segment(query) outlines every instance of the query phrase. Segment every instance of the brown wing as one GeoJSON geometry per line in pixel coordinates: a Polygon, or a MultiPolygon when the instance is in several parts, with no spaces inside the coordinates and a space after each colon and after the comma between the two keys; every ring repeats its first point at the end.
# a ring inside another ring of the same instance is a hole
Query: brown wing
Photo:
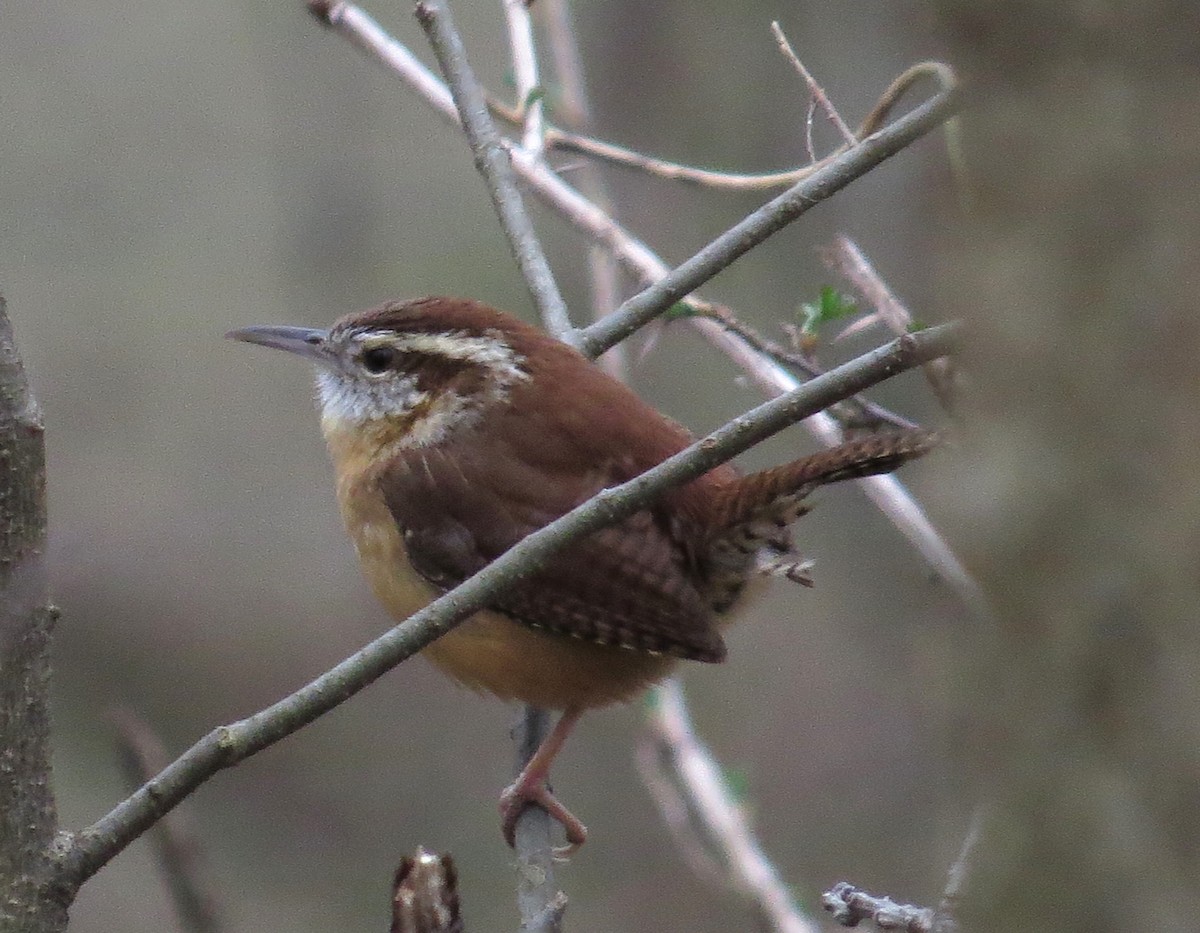
{"type": "MultiPolygon", "coordinates": [[[[614,463],[585,476],[557,461],[551,448],[526,453],[540,459],[531,464],[512,447],[446,444],[404,452],[392,459],[380,476],[380,488],[403,536],[413,568],[434,586],[446,590],[472,575],[530,533],[556,519],[603,488],[623,479],[621,466],[614,463]]],[[[639,512],[619,525],[599,531],[551,558],[545,569],[498,597],[490,607],[525,625],[598,643],[710,662],[723,660],[726,651],[709,609],[690,578],[684,552],[672,536],[669,522],[660,511],[639,512]]]]}

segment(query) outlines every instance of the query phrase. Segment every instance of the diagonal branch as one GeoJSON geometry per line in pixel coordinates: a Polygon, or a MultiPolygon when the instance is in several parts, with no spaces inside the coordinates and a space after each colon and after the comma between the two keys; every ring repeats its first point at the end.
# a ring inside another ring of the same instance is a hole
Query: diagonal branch
{"type": "Polygon", "coordinates": [[[666,769],[687,787],[687,804],[705,839],[717,852],[737,887],[754,901],[761,911],[764,920],[775,933],[816,933],[816,926],[803,915],[784,882],[759,845],[740,807],[734,802],[716,761],[694,731],[682,689],[677,679],[673,678],[653,692],[654,714],[647,719],[657,754],[666,760],[666,769]]]}
{"type": "Polygon", "coordinates": [[[59,856],[56,880],[71,893],[171,809],[213,775],[288,736],[345,701],[468,616],[486,606],[496,593],[537,571],[552,554],[569,543],[631,515],[668,488],[688,482],[796,422],[837,401],[929,359],[953,351],[959,328],[951,323],[904,336],[835,369],[797,389],[761,405],[631,481],[609,489],[518,543],[486,568],[286,698],[244,720],[215,729],[192,746],[162,772],[93,825],[77,833],[59,856]]]}
{"type": "MultiPolygon", "coordinates": [[[[903,124],[906,144],[947,118],[955,110],[953,71],[939,62],[924,62],[913,66],[892,82],[866,121],[872,134],[859,145],[820,164],[820,172],[861,174],[871,167],[859,164],[865,150],[894,140],[903,124]],[[917,77],[933,76],[943,90],[923,107],[880,129],[879,122],[917,77]],[[913,120],[923,110],[918,127],[913,120]]],[[[519,147],[512,149],[513,167],[532,192],[587,236],[611,252],[623,266],[644,282],[657,282],[671,276],[671,268],[644,243],[613,220],[611,216],[564,181],[541,160],[528,156],[519,147]]],[[[979,587],[901,483],[892,475],[858,479],[858,484],[953,590],[976,617],[991,618],[991,610],[979,587]]],[[[442,116],[456,123],[457,115],[448,89],[401,43],[394,39],[360,7],[342,0],[309,0],[309,8],[324,22],[337,30],[409,84],[442,116]]],[[[692,323],[710,342],[744,368],[769,395],[793,389],[797,382],[784,368],[763,357],[715,322],[695,318],[692,323]]],[[[834,443],[841,435],[836,421],[820,412],[806,422],[811,431],[825,443],[834,443]]],[[[643,310],[648,318],[661,312],[662,308],[643,310]]],[[[650,295],[638,299],[656,306],[650,295]]]]}
{"type": "Polygon", "coordinates": [[[594,356],[633,333],[765,240],[850,183],[939,125],[955,111],[956,99],[953,90],[945,90],[875,134],[868,137],[737,223],[650,286],[624,303],[614,314],[586,328],[582,333],[580,345],[584,352],[594,356]]]}
{"type": "MultiPolygon", "coordinates": [[[[212,888],[203,883],[201,850],[198,841],[180,818],[182,814],[174,813],[158,822],[151,838],[165,883],[177,914],[180,928],[186,933],[221,933],[223,928],[215,894],[212,888]]],[[[147,723],[130,708],[118,707],[109,713],[116,730],[118,756],[129,787],[135,790],[160,771],[171,761],[161,740],[147,723]]]]}
{"type": "Polygon", "coordinates": [[[540,246],[516,184],[511,162],[489,112],[487,101],[470,66],[447,5],[437,0],[420,0],[416,6],[417,19],[425,31],[443,72],[446,76],[462,127],[473,152],[476,165],[482,175],[521,273],[541,317],[553,335],[569,343],[575,343],[574,333],[565,304],[540,246]]]}

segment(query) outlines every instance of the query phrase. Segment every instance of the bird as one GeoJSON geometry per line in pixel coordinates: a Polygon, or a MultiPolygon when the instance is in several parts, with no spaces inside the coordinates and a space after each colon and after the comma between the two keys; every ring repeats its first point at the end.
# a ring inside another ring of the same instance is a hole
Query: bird
{"type": "MultiPolygon", "coordinates": [[[[263,324],[230,331],[232,339],[291,352],[315,364],[319,419],[335,471],[339,509],[371,589],[390,615],[400,622],[477,572],[528,535],[604,490],[634,478],[693,443],[693,435],[569,345],[510,314],[471,299],[433,296],[387,303],[342,317],[328,329],[263,324]]],[[[540,805],[563,826],[569,855],[587,839],[586,827],[548,789],[550,767],[583,712],[630,700],[669,675],[680,661],[718,663],[727,655],[722,632],[763,575],[781,574],[808,584],[807,563],[794,550],[788,526],[812,507],[808,496],[820,485],[894,470],[937,444],[934,432],[912,429],[860,436],[832,448],[747,475],[727,463],[663,494],[634,515],[560,550],[536,573],[491,599],[488,606],[426,646],[421,654],[453,679],[470,688],[562,714],[515,781],[499,797],[503,837],[513,846],[516,822],[526,805],[540,805]]]]}

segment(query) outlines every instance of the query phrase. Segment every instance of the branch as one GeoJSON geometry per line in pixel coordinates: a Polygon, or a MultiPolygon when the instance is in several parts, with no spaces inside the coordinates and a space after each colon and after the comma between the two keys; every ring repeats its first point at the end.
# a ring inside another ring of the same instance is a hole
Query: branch
{"type": "Polygon", "coordinates": [[[517,111],[521,116],[523,124],[521,146],[529,153],[540,157],[544,149],[545,139],[544,108],[538,74],[538,67],[531,15],[526,0],[503,0],[503,4],[512,55],[517,102],[517,111]]]}
{"type": "Polygon", "coordinates": [[[794,902],[785,884],[760,848],[738,804],[732,798],[717,763],[692,729],[681,685],[673,678],[654,690],[651,699],[650,729],[660,759],[678,783],[687,788],[687,805],[705,840],[716,849],[738,888],[753,900],[775,933],[816,933],[817,928],[794,902]]]}
{"type": "MultiPolygon", "coordinates": [[[[576,152],[623,167],[635,169],[665,179],[717,190],[751,191],[793,185],[837,157],[844,148],[814,163],[774,172],[746,173],[709,170],[647,155],[613,143],[574,133],[555,126],[546,128],[546,146],[559,150],[576,152]]],[[[922,62],[909,68],[892,82],[854,133],[852,141],[866,137],[881,127],[901,97],[922,78],[933,78],[943,90],[955,86],[953,71],[939,62],[922,62]]],[[[513,114],[501,113],[507,119],[513,119],[513,114]]]]}
{"type": "MultiPolygon", "coordinates": [[[[219,933],[223,928],[214,894],[201,883],[199,865],[200,848],[197,841],[178,818],[181,814],[177,813],[161,820],[155,828],[152,839],[165,882],[178,915],[181,928],[189,933],[219,933]]],[[[109,713],[117,731],[117,745],[121,766],[131,790],[136,790],[166,766],[170,759],[161,741],[148,724],[129,708],[117,708],[109,713]]]]}
{"type": "MultiPolygon", "coordinates": [[[[531,159],[518,148],[512,150],[513,168],[535,194],[586,235],[611,252],[628,269],[644,281],[655,282],[672,274],[670,268],[647,246],[549,169],[543,161],[531,159]]],[[[886,474],[856,481],[977,618],[991,618],[992,610],[979,587],[897,478],[886,474]]],[[[405,46],[391,37],[362,9],[350,3],[308,0],[314,13],[404,80],[444,117],[457,123],[457,115],[448,90],[405,46]]],[[[925,132],[954,110],[954,76],[949,67],[935,61],[915,64],[893,82],[864,123],[873,131],[908,87],[921,77],[935,77],[942,91],[922,108],[880,131],[875,140],[897,135],[903,122],[907,141],[920,112],[920,131],[925,132]]],[[[772,395],[796,387],[796,380],[784,369],[767,361],[715,323],[697,319],[691,323],[715,346],[740,364],[765,391],[772,395]]],[[[827,444],[841,436],[835,420],[821,412],[808,420],[807,427],[827,444]]],[[[822,170],[856,164],[867,141],[854,149],[832,158],[822,170]]]]}
{"type": "Polygon", "coordinates": [[[438,0],[419,0],[416,6],[416,17],[425,31],[447,81],[463,128],[474,155],[476,166],[485,179],[487,188],[519,268],[541,317],[552,335],[574,345],[574,332],[566,307],[538,241],[518,190],[510,159],[491,118],[486,99],[468,63],[461,39],[454,26],[448,6],[438,0]]]}
{"type": "Polygon", "coordinates": [[[900,904],[885,896],[872,895],[846,882],[840,882],[822,896],[822,903],[825,909],[831,913],[834,921],[845,927],[854,927],[866,920],[885,931],[899,930],[905,933],[931,933],[933,920],[933,910],[912,905],[900,904]]]}
{"type": "Polygon", "coordinates": [[[471,614],[485,607],[495,594],[536,572],[554,552],[574,541],[632,515],[665,490],[690,481],[785,428],[844,397],[955,348],[959,328],[948,323],[897,339],[837,368],[799,388],[759,406],[629,482],[605,490],[571,512],[522,540],[484,569],[294,693],[246,719],[217,728],[196,743],[155,778],[91,826],[79,832],[61,854],[57,878],[71,892],[210,777],[286,737],[342,703],[471,614]]]}
{"type": "Polygon", "coordinates": [[[952,90],[946,90],[843,153],[785,192],[755,211],[713,240],[694,255],[626,302],[613,315],[586,328],[581,335],[580,347],[585,353],[594,356],[627,337],[771,236],[856,179],[940,124],[955,111],[956,103],[952,90]]]}
{"type": "Polygon", "coordinates": [[[62,930],[66,928],[68,898],[53,889],[51,850],[58,827],[55,804],[50,785],[50,756],[48,698],[50,638],[57,612],[48,603],[43,555],[46,533],[44,428],[41,411],[30,389],[14,339],[4,300],[0,297],[0,929],[62,930]]]}
{"type": "MultiPolygon", "coordinates": [[[[852,283],[875,310],[875,314],[895,334],[907,332],[914,324],[912,315],[891,290],[855,242],[845,235],[839,235],[826,253],[826,261],[852,283]]],[[[955,410],[953,370],[945,360],[931,362],[922,368],[934,394],[946,413],[953,415],[955,410]]]]}
{"type": "MultiPolygon", "coordinates": [[[[517,860],[517,903],[522,922],[522,930],[531,933],[560,933],[562,916],[567,906],[566,896],[559,890],[554,873],[554,843],[552,837],[554,822],[544,808],[530,805],[521,813],[514,829],[514,849],[517,860]]],[[[516,742],[516,774],[520,774],[549,732],[551,716],[549,712],[532,706],[524,706],[520,721],[514,730],[516,742]]]]}
{"type": "MultiPolygon", "coordinates": [[[[823,89],[796,54],[785,34],[777,21],[772,21],[771,26],[772,33],[781,51],[801,76],[809,90],[812,101],[823,110],[830,121],[842,136],[847,145],[852,146],[858,139],[828,98],[823,89]]],[[[809,146],[811,155],[811,120],[809,120],[809,146]]]]}

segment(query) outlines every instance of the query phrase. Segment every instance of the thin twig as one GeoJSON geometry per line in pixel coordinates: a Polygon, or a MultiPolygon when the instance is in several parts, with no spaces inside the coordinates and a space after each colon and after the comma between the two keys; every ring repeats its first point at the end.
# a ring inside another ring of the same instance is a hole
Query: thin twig
{"type": "MultiPolygon", "coordinates": [[[[826,371],[809,356],[789,349],[765,337],[736,317],[728,307],[693,300],[692,307],[698,315],[717,322],[771,360],[812,378],[826,371]]],[[[877,428],[884,425],[903,430],[917,428],[916,423],[860,395],[845,400],[828,411],[847,429],[877,428]]]]}
{"type": "Polygon", "coordinates": [[[342,703],[470,615],[485,607],[504,586],[511,586],[538,570],[553,553],[570,543],[633,514],[669,487],[686,483],[794,423],[851,394],[954,348],[960,330],[954,325],[941,325],[901,338],[834,369],[787,394],[764,403],[633,480],[608,489],[516,544],[484,569],[294,693],[246,719],[214,729],[148,783],[64,846],[57,863],[58,882],[71,892],[219,770],[235,764],[295,732],[342,703]]]}
{"type": "MultiPolygon", "coordinates": [[[[908,332],[914,328],[914,317],[891,290],[856,243],[847,236],[838,235],[826,254],[827,262],[851,283],[874,309],[877,316],[896,335],[908,332]]],[[[922,368],[936,398],[948,413],[954,413],[953,370],[946,361],[935,361],[922,368]]]]}
{"type": "MultiPolygon", "coordinates": [[[[159,821],[151,835],[163,876],[183,929],[192,933],[215,933],[222,929],[216,898],[212,890],[201,883],[200,849],[196,839],[187,829],[177,812],[159,821]]],[[[163,743],[147,723],[131,709],[119,708],[110,711],[110,717],[116,728],[118,750],[123,772],[131,791],[141,787],[171,762],[163,743]]]]}
{"type": "MultiPolygon", "coordinates": [[[[544,22],[558,89],[555,111],[566,124],[576,131],[591,132],[592,114],[579,45],[567,0],[539,0],[539,8],[544,22]]],[[[588,243],[586,247],[588,264],[592,320],[611,314],[621,300],[620,269],[613,254],[596,243],[588,243]]],[[[614,208],[601,174],[594,163],[585,161],[574,176],[582,193],[612,216],[614,208]]],[[[627,369],[627,355],[623,346],[618,345],[599,358],[598,362],[612,377],[624,380],[627,369]]]]}
{"type": "Polygon", "coordinates": [[[545,130],[544,109],[530,10],[526,0],[502,0],[507,24],[516,90],[517,108],[523,123],[521,147],[535,157],[540,157],[544,150],[544,134],[545,130]]]}
{"type": "Polygon", "coordinates": [[[797,55],[777,21],[772,21],[771,29],[780,50],[798,72],[807,85],[812,101],[820,107],[841,135],[847,146],[853,146],[859,140],[830,101],[822,88],[797,55]]]}
{"type": "Polygon", "coordinates": [[[694,808],[694,815],[704,836],[712,842],[728,869],[737,887],[753,900],[775,933],[816,933],[817,926],[805,916],[760,848],[742,813],[723,780],[719,765],[696,735],[689,719],[680,683],[674,678],[657,687],[650,698],[648,724],[664,763],[688,789],[688,801],[694,808]]]}
{"type": "Polygon", "coordinates": [[[955,108],[953,92],[944,91],[820,168],[805,179],[759,208],[717,237],[695,254],[626,302],[611,316],[586,328],[581,335],[579,346],[592,356],[628,336],[772,235],[799,218],[810,209],[941,123],[955,108]]]}
{"type": "MultiPolygon", "coordinates": [[[[463,45],[447,6],[442,0],[419,0],[416,6],[417,19],[425,31],[448,84],[463,128],[519,268],[541,318],[551,333],[568,343],[574,343],[574,332],[566,307],[524,207],[509,157],[489,113],[487,102],[468,62],[463,45]]],[[[527,158],[536,160],[539,156],[522,150],[527,158]]]]}
{"type": "Polygon", "coordinates": [[[957,857],[951,866],[941,900],[934,914],[932,925],[932,933],[955,933],[958,929],[957,910],[966,885],[972,859],[976,848],[981,837],[988,814],[988,808],[984,805],[979,805],[973,813],[969,827],[957,857]]]}
{"type": "MultiPolygon", "coordinates": [[[[812,164],[779,171],[760,173],[741,173],[709,170],[647,155],[616,144],[571,132],[558,127],[548,126],[546,132],[546,143],[549,148],[579,153],[623,167],[634,169],[666,179],[713,189],[742,191],[775,188],[796,184],[844,152],[842,147],[823,159],[816,160],[810,139],[807,148],[812,164]]],[[[942,91],[952,88],[955,83],[953,72],[944,64],[937,62],[922,62],[911,67],[894,79],[853,134],[855,140],[860,140],[880,129],[904,94],[922,79],[932,78],[942,91]]],[[[516,121],[515,114],[503,113],[506,119],[516,121]]]]}
{"type": "Polygon", "coordinates": [[[808,156],[811,163],[817,163],[817,159],[814,138],[814,133],[815,115],[817,107],[817,103],[816,98],[811,96],[805,110],[805,151],[808,156]]]}
{"type": "MultiPolygon", "coordinates": [[[[613,253],[625,267],[645,283],[659,281],[671,273],[670,267],[644,243],[613,220],[611,216],[552,172],[543,161],[526,158],[518,147],[513,150],[513,167],[531,191],[588,237],[613,253]]],[[[897,478],[885,475],[857,480],[859,485],[977,617],[990,618],[991,610],[979,587],[897,478]]],[[[310,7],[321,18],[385,65],[426,99],[439,114],[457,124],[458,117],[448,90],[406,47],[387,34],[369,15],[351,3],[310,0],[310,7]]],[[[939,94],[926,104],[917,135],[936,126],[936,116],[953,112],[952,93],[956,85],[952,69],[938,62],[923,62],[911,67],[894,80],[863,123],[866,132],[875,132],[904,93],[922,79],[932,78],[940,88],[939,94]],[[929,114],[928,105],[937,104],[937,114],[929,114]]],[[[691,323],[717,348],[731,357],[769,394],[791,390],[797,382],[784,368],[762,356],[716,323],[697,319],[691,323]]],[[[805,423],[824,443],[834,443],[841,433],[835,420],[819,412],[805,423]]],[[[870,168],[849,157],[857,150],[830,157],[827,165],[861,173],[870,168]]],[[[903,121],[906,134],[912,130],[913,113],[880,131],[880,138],[897,134],[903,121]]]]}
{"type": "Polygon", "coordinates": [[[623,146],[555,126],[548,126],[545,137],[547,148],[584,155],[621,167],[637,170],[664,179],[716,190],[750,191],[777,188],[793,184],[815,171],[820,164],[810,164],[778,171],[758,173],[727,172],[700,168],[644,154],[623,146]]]}

